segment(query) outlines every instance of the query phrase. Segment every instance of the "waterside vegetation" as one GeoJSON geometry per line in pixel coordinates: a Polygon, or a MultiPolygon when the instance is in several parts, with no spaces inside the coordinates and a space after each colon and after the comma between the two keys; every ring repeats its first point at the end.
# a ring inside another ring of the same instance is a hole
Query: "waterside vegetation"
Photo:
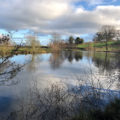
{"type": "MultiPolygon", "coordinates": [[[[25,38],[24,38],[26,42],[23,44],[25,45],[21,44],[19,45],[19,49],[14,53],[17,54],[28,54],[43,53],[58,52],[62,50],[84,50],[91,51],[108,52],[120,52],[120,33],[114,26],[106,25],[104,26],[102,26],[100,30],[94,35],[93,41],[89,42],[85,42],[83,38],[70,36],[67,40],[63,40],[61,36],[60,35],[56,33],[52,34],[52,37],[50,42],[47,46],[43,46],[41,45],[39,40],[37,36],[33,35],[26,36],[25,38]]],[[[0,40],[0,53],[1,55],[10,54],[13,49],[17,46],[18,46],[18,44],[14,44],[11,42],[13,37],[11,36],[13,35],[9,34],[7,35],[3,35],[2,39],[1,37],[0,40]]]]}

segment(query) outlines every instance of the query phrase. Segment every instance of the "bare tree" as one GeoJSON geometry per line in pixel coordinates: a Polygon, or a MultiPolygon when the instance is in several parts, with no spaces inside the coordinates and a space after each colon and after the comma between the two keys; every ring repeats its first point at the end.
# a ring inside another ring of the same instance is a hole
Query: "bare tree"
{"type": "Polygon", "coordinates": [[[1,35],[0,40],[0,44],[3,45],[8,45],[10,41],[10,37],[8,33],[7,35],[1,35]]]}
{"type": "MultiPolygon", "coordinates": [[[[18,50],[21,46],[22,45],[15,45],[17,46],[13,46],[13,47],[9,53],[10,54],[6,54],[4,55],[0,54],[0,85],[6,85],[9,80],[11,80],[15,75],[16,77],[16,75],[20,70],[22,66],[15,64],[15,62],[10,61],[10,58],[13,57],[18,50]]],[[[10,31],[6,37],[4,37],[3,41],[8,41],[12,40],[12,34],[10,34],[10,31]]],[[[11,82],[11,84],[16,84],[13,82],[11,82]]]]}
{"type": "Polygon", "coordinates": [[[106,51],[108,51],[108,41],[113,40],[114,37],[115,39],[116,34],[116,30],[114,26],[109,25],[105,25],[104,27],[103,25],[99,32],[97,32],[95,37],[94,40],[95,41],[105,41],[106,45],[106,51]]]}
{"type": "Polygon", "coordinates": [[[64,49],[64,45],[65,45],[63,41],[64,40],[62,40],[60,35],[56,33],[55,32],[52,36],[51,43],[50,42],[50,47],[51,47],[53,51],[57,52],[61,50],[63,47],[64,49]]]}
{"type": "Polygon", "coordinates": [[[37,38],[37,36],[30,35],[26,37],[27,41],[26,39],[26,45],[30,46],[32,48],[32,52],[35,52],[36,48],[36,47],[40,47],[40,42],[37,38]]]}

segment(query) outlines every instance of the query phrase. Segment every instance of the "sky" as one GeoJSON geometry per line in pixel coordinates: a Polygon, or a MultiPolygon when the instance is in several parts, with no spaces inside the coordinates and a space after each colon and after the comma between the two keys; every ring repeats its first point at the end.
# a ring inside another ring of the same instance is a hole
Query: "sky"
{"type": "MultiPolygon", "coordinates": [[[[72,35],[75,37],[79,36],[85,39],[85,41],[91,41],[95,33],[99,30],[101,26],[106,25],[114,25],[118,27],[119,27],[120,23],[120,0],[0,0],[0,33],[4,33],[4,34],[9,31],[17,31],[15,32],[14,33],[14,37],[22,37],[26,34],[32,33],[33,32],[37,35],[39,35],[39,38],[41,42],[41,44],[46,44],[50,41],[51,37],[51,34],[56,33],[60,34],[62,36],[67,39],[67,37],[72,35]]],[[[19,42],[19,39],[16,41],[19,42]]]]}

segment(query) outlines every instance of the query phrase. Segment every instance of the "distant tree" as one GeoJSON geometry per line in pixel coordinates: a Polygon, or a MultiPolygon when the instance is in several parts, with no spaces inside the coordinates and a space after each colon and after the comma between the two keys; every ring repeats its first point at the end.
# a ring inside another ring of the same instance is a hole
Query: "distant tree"
{"type": "Polygon", "coordinates": [[[74,43],[74,39],[73,36],[70,36],[68,42],[69,40],[69,44],[73,44],[74,43]]]}
{"type": "Polygon", "coordinates": [[[102,32],[97,32],[94,37],[93,40],[94,42],[101,41],[102,41],[103,37],[101,33],[102,32]]]}
{"type": "Polygon", "coordinates": [[[65,44],[63,40],[62,40],[60,35],[56,33],[54,33],[53,32],[51,41],[49,45],[52,49],[54,51],[59,52],[63,47],[64,49],[65,44]]]}
{"type": "Polygon", "coordinates": [[[10,40],[10,35],[9,34],[5,35],[2,34],[0,37],[0,44],[4,45],[5,44],[9,44],[10,40]]]}
{"type": "Polygon", "coordinates": [[[106,51],[108,51],[108,41],[113,40],[114,37],[115,39],[116,34],[116,30],[114,26],[109,25],[105,25],[104,27],[103,25],[99,32],[97,32],[94,38],[94,41],[105,41],[106,43],[106,51]]]}
{"type": "Polygon", "coordinates": [[[60,34],[56,33],[54,33],[51,35],[52,37],[51,41],[54,42],[56,42],[61,41],[61,37],[60,34]]]}
{"type": "Polygon", "coordinates": [[[82,38],[78,37],[75,39],[75,44],[82,44],[84,41],[82,38]]]}
{"type": "Polygon", "coordinates": [[[41,41],[37,40],[36,36],[30,35],[31,36],[27,36],[27,38],[26,45],[30,46],[32,48],[33,52],[35,51],[36,47],[40,47],[40,42],[41,41]]]}

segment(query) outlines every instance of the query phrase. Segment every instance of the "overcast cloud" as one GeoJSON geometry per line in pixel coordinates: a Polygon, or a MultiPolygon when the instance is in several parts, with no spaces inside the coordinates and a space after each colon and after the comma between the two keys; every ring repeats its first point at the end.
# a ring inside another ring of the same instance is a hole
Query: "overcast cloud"
{"type": "Polygon", "coordinates": [[[87,34],[94,33],[103,25],[109,24],[114,25],[119,25],[120,23],[120,5],[116,6],[111,4],[117,1],[116,0],[110,1],[109,2],[110,4],[108,5],[108,0],[57,0],[0,0],[0,28],[2,29],[11,30],[15,30],[28,29],[44,34],[50,34],[54,32],[57,32],[61,34],[87,34]],[[88,6],[93,6],[93,10],[89,10],[84,7],[82,3],[80,5],[80,2],[85,2],[90,5],[88,6]]]}

